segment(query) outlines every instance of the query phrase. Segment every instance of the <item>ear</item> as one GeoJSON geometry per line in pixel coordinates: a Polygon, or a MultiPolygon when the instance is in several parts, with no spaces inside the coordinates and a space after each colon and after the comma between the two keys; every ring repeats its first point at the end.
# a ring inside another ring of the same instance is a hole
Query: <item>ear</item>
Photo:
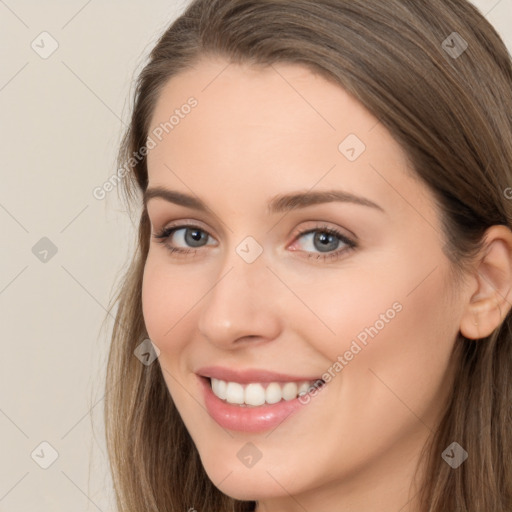
{"type": "Polygon", "coordinates": [[[487,230],[484,236],[485,242],[481,254],[478,258],[474,276],[476,283],[461,319],[460,330],[463,336],[470,339],[479,339],[487,337],[501,324],[512,307],[512,231],[505,225],[494,225],[487,230]]]}

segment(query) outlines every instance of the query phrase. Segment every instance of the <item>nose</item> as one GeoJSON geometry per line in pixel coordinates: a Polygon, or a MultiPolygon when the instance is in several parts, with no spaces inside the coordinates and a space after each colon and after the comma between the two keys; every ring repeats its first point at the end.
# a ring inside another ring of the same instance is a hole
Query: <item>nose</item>
{"type": "Polygon", "coordinates": [[[224,349],[235,349],[248,341],[252,342],[266,340],[271,340],[277,338],[281,329],[281,319],[278,294],[284,292],[278,290],[280,282],[266,266],[264,258],[260,256],[257,260],[248,264],[233,251],[234,256],[227,259],[221,270],[212,283],[212,287],[200,303],[201,307],[198,328],[202,335],[212,343],[224,349]]]}

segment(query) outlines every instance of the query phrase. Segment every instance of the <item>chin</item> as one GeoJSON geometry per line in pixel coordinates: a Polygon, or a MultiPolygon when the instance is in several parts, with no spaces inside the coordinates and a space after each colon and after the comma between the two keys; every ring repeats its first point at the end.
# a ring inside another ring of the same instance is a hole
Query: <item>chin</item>
{"type": "Polygon", "coordinates": [[[210,464],[203,465],[208,476],[215,486],[223,493],[232,498],[243,501],[256,501],[271,498],[275,498],[283,495],[283,488],[290,492],[296,492],[296,489],[292,489],[294,482],[290,482],[286,476],[280,477],[272,471],[268,471],[261,461],[258,468],[246,468],[240,463],[241,468],[234,468],[227,465],[219,464],[218,459],[210,464]]]}

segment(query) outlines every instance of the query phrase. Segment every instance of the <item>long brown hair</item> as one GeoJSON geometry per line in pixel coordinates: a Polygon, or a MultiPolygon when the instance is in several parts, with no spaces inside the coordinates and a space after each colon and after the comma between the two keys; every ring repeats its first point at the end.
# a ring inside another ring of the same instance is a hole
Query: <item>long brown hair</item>
{"type": "MultiPolygon", "coordinates": [[[[405,151],[418,178],[432,190],[443,217],[443,249],[453,265],[454,276],[462,278],[474,256],[481,249],[484,230],[495,224],[511,225],[512,205],[503,192],[512,184],[512,65],[503,41],[481,13],[465,0],[195,0],[159,39],[137,81],[131,123],[125,135],[118,159],[130,171],[122,183],[127,201],[141,207],[141,194],[149,184],[145,157],[139,157],[148,137],[149,122],[159,93],[170,78],[194,65],[202,57],[215,54],[233,62],[267,66],[280,61],[304,65],[353,94],[389,131],[405,151]]],[[[142,277],[150,239],[147,211],[141,208],[137,248],[112,304],[118,305],[108,361],[105,412],[107,444],[119,512],[188,510],[193,507],[200,512],[231,512],[255,509],[255,502],[241,502],[225,496],[208,479],[196,449],[167,390],[159,364],[143,365],[134,355],[134,350],[147,336],[142,313],[141,294],[142,277]]],[[[419,496],[422,512],[510,512],[512,508],[512,413],[512,342],[510,314],[488,338],[474,341],[459,335],[454,347],[455,381],[439,425],[424,448],[425,477],[419,496]],[[442,458],[441,453],[455,440],[470,454],[467,460],[455,471],[442,458]]]]}

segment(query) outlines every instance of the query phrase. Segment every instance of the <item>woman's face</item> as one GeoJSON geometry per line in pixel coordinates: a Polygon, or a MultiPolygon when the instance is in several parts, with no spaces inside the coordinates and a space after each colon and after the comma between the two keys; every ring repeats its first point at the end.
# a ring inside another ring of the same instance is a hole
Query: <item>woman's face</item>
{"type": "Polygon", "coordinates": [[[168,190],[168,197],[154,192],[145,197],[153,235],[168,229],[164,240],[151,237],[143,284],[143,312],[149,336],[160,351],[159,362],[169,390],[213,483],[231,497],[280,504],[284,510],[317,505],[343,495],[348,503],[362,481],[368,499],[381,488],[380,511],[408,497],[406,485],[426,439],[436,425],[451,380],[450,356],[464,309],[451,278],[433,198],[426,186],[412,178],[403,152],[381,123],[340,87],[297,65],[277,65],[267,68],[233,65],[221,60],[206,59],[171,80],[162,91],[152,119],[148,144],[149,190],[168,190]],[[216,397],[210,387],[210,378],[215,379],[216,397]]]}

